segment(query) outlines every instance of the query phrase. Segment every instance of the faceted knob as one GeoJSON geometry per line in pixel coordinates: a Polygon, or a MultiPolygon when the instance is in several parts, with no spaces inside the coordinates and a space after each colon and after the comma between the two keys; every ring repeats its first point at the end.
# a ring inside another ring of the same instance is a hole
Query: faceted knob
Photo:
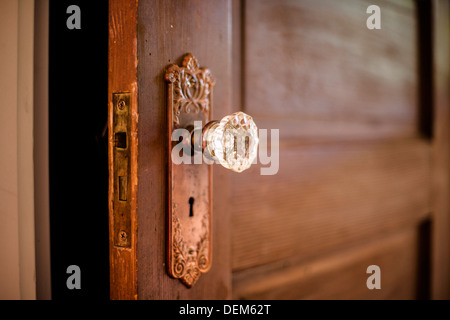
{"type": "Polygon", "coordinates": [[[203,129],[202,140],[202,146],[207,156],[216,161],[219,161],[221,165],[236,172],[241,172],[249,168],[256,157],[257,153],[257,149],[259,141],[257,127],[251,116],[241,112],[236,112],[223,118],[220,122],[216,121],[209,122],[203,129]]]}

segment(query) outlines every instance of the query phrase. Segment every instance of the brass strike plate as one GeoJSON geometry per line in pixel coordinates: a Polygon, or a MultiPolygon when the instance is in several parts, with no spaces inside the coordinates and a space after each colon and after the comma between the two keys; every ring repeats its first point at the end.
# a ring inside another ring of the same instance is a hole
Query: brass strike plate
{"type": "Polygon", "coordinates": [[[114,200],[113,204],[114,244],[120,247],[131,247],[131,194],[130,171],[130,134],[131,130],[130,101],[130,93],[115,93],[113,96],[113,153],[114,179],[114,200]]]}
{"type": "Polygon", "coordinates": [[[194,125],[194,121],[202,121],[202,126],[210,121],[211,116],[213,80],[208,69],[200,69],[197,60],[190,54],[186,54],[181,67],[177,65],[170,65],[166,71],[165,78],[168,83],[167,109],[168,115],[168,194],[167,241],[167,264],[169,276],[180,279],[187,287],[193,286],[202,273],[206,272],[210,269],[212,260],[212,236],[211,232],[212,214],[212,176],[211,165],[204,164],[194,164],[194,157],[191,158],[192,164],[174,164],[171,158],[172,148],[179,143],[191,143],[188,139],[180,141],[171,141],[173,130],[180,128],[187,128],[194,125]]]}

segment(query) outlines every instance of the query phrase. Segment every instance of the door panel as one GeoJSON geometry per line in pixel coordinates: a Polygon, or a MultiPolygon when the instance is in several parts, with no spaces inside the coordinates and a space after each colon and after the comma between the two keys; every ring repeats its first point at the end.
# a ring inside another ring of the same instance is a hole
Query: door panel
{"type": "Polygon", "coordinates": [[[417,230],[409,228],[400,232],[395,232],[351,248],[328,255],[321,259],[293,263],[289,265],[273,264],[235,273],[233,281],[233,298],[238,299],[377,299],[415,299],[419,284],[416,275],[419,271],[417,262],[420,253],[416,246],[419,240],[417,230]],[[366,268],[373,264],[378,265],[382,271],[381,290],[368,290],[366,286],[367,277],[366,268]]]}
{"type": "Polygon", "coordinates": [[[253,116],[259,127],[279,129],[279,172],[272,176],[260,175],[261,164],[240,175],[232,175],[232,197],[236,209],[232,211],[232,245],[233,297],[249,299],[294,298],[417,298],[418,242],[417,234],[420,223],[430,218],[431,146],[429,140],[422,138],[419,124],[423,115],[418,101],[419,95],[416,7],[414,1],[386,1],[382,3],[382,30],[367,30],[365,12],[371,1],[274,1],[247,0],[241,4],[243,72],[242,77],[244,110],[253,116]],[[372,264],[380,264],[384,276],[382,292],[373,293],[365,286],[366,268],[372,264]],[[400,253],[404,259],[397,260],[400,253]],[[391,235],[383,239],[382,234],[391,235]]]}
{"type": "Polygon", "coordinates": [[[324,145],[296,145],[287,143],[280,148],[280,171],[274,176],[261,176],[257,165],[241,175],[232,175],[232,196],[236,208],[233,212],[232,227],[232,260],[233,270],[239,270],[261,264],[294,257],[305,258],[325,250],[336,249],[349,243],[354,243],[388,230],[396,230],[406,225],[415,225],[430,214],[430,173],[429,144],[419,140],[407,140],[388,143],[336,143],[324,145]]]}
{"type": "Polygon", "coordinates": [[[304,1],[288,0],[279,1],[265,0],[245,0],[244,14],[244,28],[245,110],[254,117],[261,128],[279,128],[282,138],[313,138],[342,139],[416,136],[418,118],[417,95],[418,83],[416,75],[416,26],[414,1],[385,1],[382,5],[382,29],[373,31],[367,29],[366,20],[368,16],[365,12],[371,1],[348,0],[344,1],[324,0],[317,1],[311,0],[304,1]]]}

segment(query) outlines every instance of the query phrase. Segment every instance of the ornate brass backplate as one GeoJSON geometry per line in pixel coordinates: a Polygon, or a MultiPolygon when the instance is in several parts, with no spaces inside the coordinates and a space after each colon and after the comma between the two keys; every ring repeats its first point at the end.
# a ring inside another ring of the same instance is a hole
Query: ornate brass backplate
{"type": "Polygon", "coordinates": [[[196,59],[190,53],[184,57],[181,67],[173,64],[169,66],[165,74],[165,78],[168,84],[167,108],[168,116],[168,202],[167,225],[167,264],[169,276],[180,279],[187,287],[193,286],[202,273],[206,272],[210,269],[212,260],[212,175],[211,166],[205,163],[199,164],[194,164],[194,157],[191,158],[191,164],[184,163],[176,164],[172,161],[171,155],[173,147],[180,143],[190,143],[190,139],[183,138],[181,142],[172,140],[172,134],[175,129],[194,127],[194,121],[202,121],[202,126],[210,121],[212,105],[212,93],[214,82],[208,69],[200,68],[196,59]]]}

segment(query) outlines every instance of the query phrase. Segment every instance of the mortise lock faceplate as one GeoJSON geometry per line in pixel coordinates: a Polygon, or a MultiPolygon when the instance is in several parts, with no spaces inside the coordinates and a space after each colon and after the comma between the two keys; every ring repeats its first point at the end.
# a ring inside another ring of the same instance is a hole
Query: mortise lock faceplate
{"type": "Polygon", "coordinates": [[[114,245],[121,247],[131,247],[131,208],[130,159],[130,132],[131,127],[130,104],[130,93],[115,93],[113,96],[113,144],[114,188],[113,214],[114,234],[114,245]]]}

